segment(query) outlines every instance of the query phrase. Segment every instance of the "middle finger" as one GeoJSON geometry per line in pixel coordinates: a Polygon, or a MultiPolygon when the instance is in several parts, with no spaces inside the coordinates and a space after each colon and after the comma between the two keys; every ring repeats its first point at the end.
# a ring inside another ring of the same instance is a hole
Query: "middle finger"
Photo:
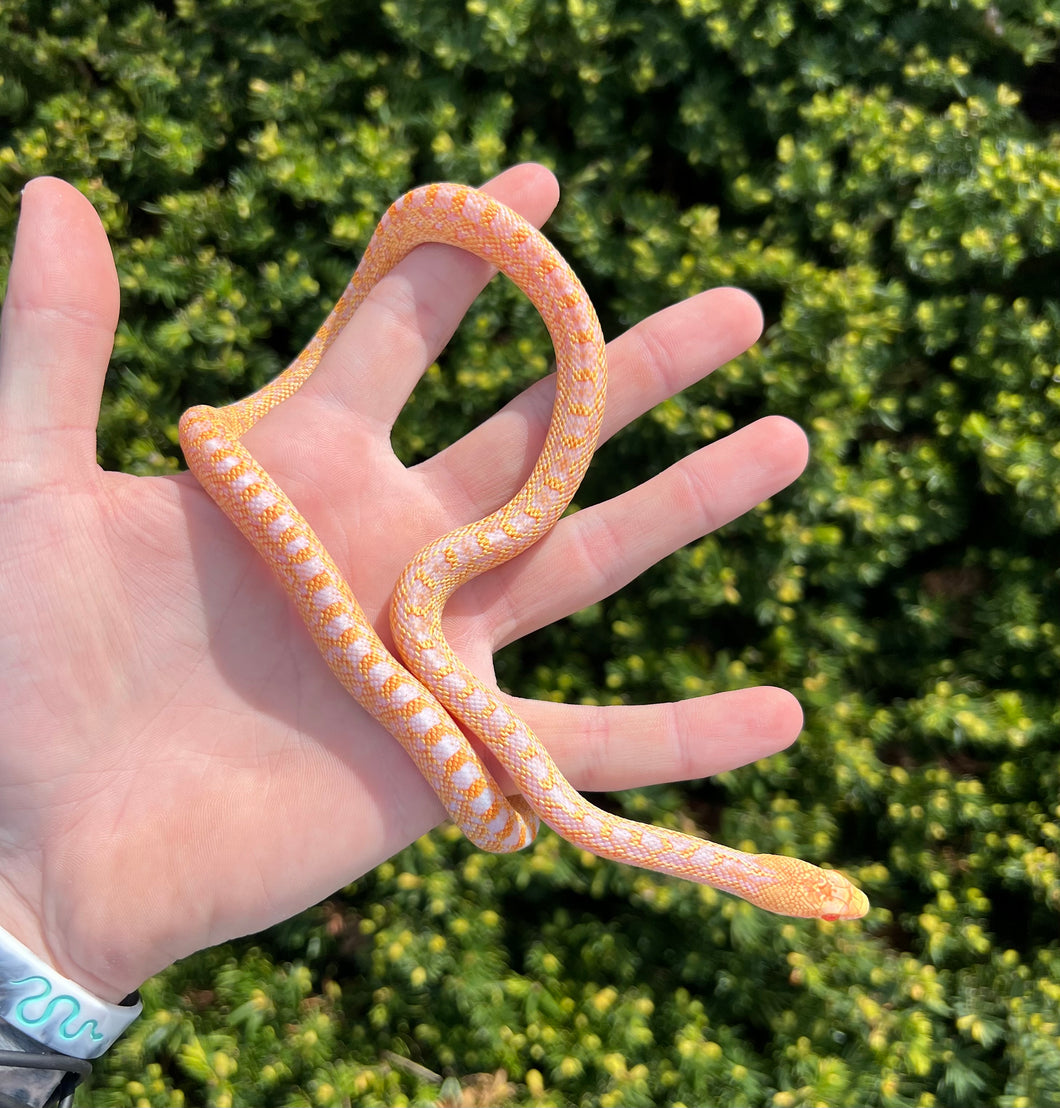
{"type": "MultiPolygon", "coordinates": [[[[661,311],[608,344],[608,386],[601,437],[604,441],[655,405],[686,388],[747,349],[761,333],[761,312],[754,298],[737,288],[712,289],[661,311]]],[[[527,477],[545,438],[555,394],[554,374],[532,385],[489,420],[443,451],[416,467],[444,502],[452,504],[457,515],[469,520],[506,502],[527,477]]]]}

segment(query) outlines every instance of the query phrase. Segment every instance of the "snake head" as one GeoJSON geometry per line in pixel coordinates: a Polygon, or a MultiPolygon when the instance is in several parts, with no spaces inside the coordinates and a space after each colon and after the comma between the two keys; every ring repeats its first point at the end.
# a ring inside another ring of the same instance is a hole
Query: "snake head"
{"type": "Polygon", "coordinates": [[[839,871],[821,869],[797,858],[772,855],[756,855],[756,861],[776,879],[745,898],[758,906],[778,914],[801,918],[814,918],[830,921],[859,919],[867,913],[870,905],[867,896],[839,871]]]}
{"type": "Polygon", "coordinates": [[[836,871],[820,871],[829,881],[822,882],[819,918],[828,921],[860,919],[866,915],[870,906],[869,901],[865,893],[854,885],[844,876],[836,871]]]}

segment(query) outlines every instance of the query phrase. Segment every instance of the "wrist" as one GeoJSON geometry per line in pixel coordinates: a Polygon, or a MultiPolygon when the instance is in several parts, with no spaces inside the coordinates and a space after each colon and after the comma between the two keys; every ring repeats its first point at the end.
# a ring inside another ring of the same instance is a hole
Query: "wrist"
{"type": "MultiPolygon", "coordinates": [[[[0,932],[5,932],[54,970],[105,1002],[120,1004],[125,997],[136,989],[143,978],[132,979],[127,987],[106,978],[92,968],[89,959],[81,960],[75,953],[77,943],[73,912],[68,918],[67,931],[57,937],[48,931],[44,923],[44,912],[35,913],[22,897],[17,895],[0,878],[0,932]],[[75,936],[71,947],[70,935],[75,936]]],[[[88,913],[78,910],[76,918],[83,928],[88,913]]],[[[87,940],[80,944],[86,949],[95,949],[98,944],[87,940]]]]}
{"type": "Polygon", "coordinates": [[[40,1108],[57,1103],[71,1105],[73,1090],[84,1075],[92,1070],[89,1059],[100,1057],[143,1009],[138,996],[127,996],[121,1004],[108,1003],[62,973],[9,932],[0,927],[0,1106],[22,1106],[40,1108]]]}
{"type": "Polygon", "coordinates": [[[105,1000],[65,975],[8,932],[0,928],[0,1018],[10,1027],[53,1051],[75,1058],[90,1059],[101,1056],[138,1015],[142,1009],[139,997],[132,993],[117,1004],[105,1000]]]}

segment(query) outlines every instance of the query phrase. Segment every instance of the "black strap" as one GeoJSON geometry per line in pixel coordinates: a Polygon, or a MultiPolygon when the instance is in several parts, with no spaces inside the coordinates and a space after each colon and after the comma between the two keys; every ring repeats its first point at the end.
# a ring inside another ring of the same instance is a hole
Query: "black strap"
{"type": "MultiPolygon", "coordinates": [[[[49,1098],[45,1107],[71,1108],[74,1091],[83,1078],[92,1072],[92,1065],[89,1061],[55,1053],[35,1053],[0,1049],[0,1068],[31,1069],[39,1071],[57,1071],[64,1075],[49,1098]]],[[[0,1090],[0,1108],[26,1108],[27,1101],[16,1099],[0,1090]]]]}

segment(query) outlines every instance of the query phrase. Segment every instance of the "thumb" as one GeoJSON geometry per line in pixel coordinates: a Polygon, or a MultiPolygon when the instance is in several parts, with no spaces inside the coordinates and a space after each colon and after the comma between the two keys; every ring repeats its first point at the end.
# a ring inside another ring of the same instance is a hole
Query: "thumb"
{"type": "Polygon", "coordinates": [[[117,323],[120,297],[116,272],[104,229],[90,202],[68,183],[52,178],[37,178],[25,187],[7,293],[0,316],[0,462],[20,461],[23,472],[47,478],[71,467],[95,463],[95,434],[104,379],[117,323]]]}

